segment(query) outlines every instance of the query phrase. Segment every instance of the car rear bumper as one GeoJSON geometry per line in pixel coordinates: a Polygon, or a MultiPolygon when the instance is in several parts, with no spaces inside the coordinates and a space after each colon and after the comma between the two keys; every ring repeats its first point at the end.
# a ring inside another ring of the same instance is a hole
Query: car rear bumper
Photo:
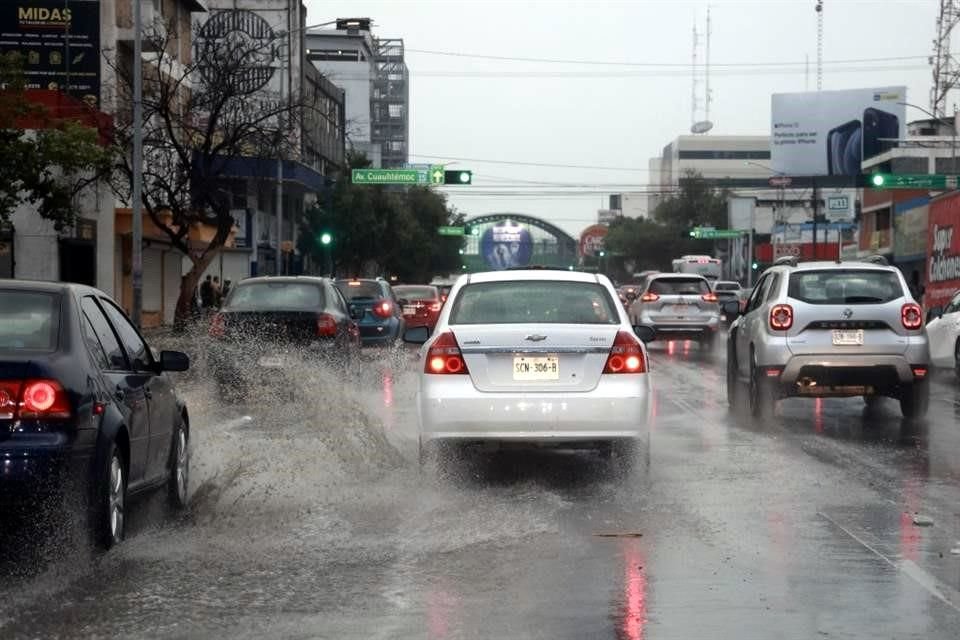
{"type": "Polygon", "coordinates": [[[91,447],[80,448],[55,446],[46,447],[28,446],[15,446],[6,441],[0,449],[0,504],[7,505],[25,503],[34,498],[43,498],[57,493],[71,486],[81,486],[90,479],[95,450],[91,447]]]}
{"type": "Polygon", "coordinates": [[[649,413],[649,382],[645,374],[616,376],[605,376],[592,392],[485,393],[477,391],[467,376],[435,376],[422,384],[417,400],[422,440],[436,439],[470,441],[561,442],[601,441],[640,437],[647,433],[649,413]]]}
{"type": "MultiPolygon", "coordinates": [[[[796,395],[820,397],[895,393],[899,389],[929,375],[928,364],[912,362],[902,355],[862,355],[813,355],[793,356],[787,362],[779,376],[770,375],[779,382],[785,395],[796,395]]],[[[768,372],[777,371],[780,367],[764,367],[768,372]]]]}

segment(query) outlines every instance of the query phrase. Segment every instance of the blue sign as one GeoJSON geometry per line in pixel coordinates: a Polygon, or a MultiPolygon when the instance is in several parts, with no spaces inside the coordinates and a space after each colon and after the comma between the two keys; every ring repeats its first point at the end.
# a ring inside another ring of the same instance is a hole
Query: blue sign
{"type": "Polygon", "coordinates": [[[480,241],[480,250],[486,264],[492,269],[499,270],[515,267],[527,266],[531,259],[533,251],[533,243],[531,234],[527,229],[511,221],[504,221],[487,229],[483,234],[480,241]]]}

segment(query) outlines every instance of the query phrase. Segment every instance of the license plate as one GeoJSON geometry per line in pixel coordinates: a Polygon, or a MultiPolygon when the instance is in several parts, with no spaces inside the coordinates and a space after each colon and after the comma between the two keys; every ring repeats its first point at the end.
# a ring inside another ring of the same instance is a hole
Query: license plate
{"type": "Polygon", "coordinates": [[[528,381],[559,380],[559,356],[550,356],[514,356],[513,365],[513,379],[517,381],[528,381]]]}
{"type": "Polygon", "coordinates": [[[415,306],[404,306],[403,309],[403,314],[406,315],[416,315],[417,309],[415,306]]]}
{"type": "Polygon", "coordinates": [[[864,333],[862,329],[860,330],[832,330],[832,344],[836,346],[862,346],[864,342],[864,333]]]}
{"type": "Polygon", "coordinates": [[[679,315],[686,315],[689,311],[690,307],[687,305],[674,305],[672,309],[673,313],[679,315]]]}
{"type": "Polygon", "coordinates": [[[263,356],[259,358],[258,363],[260,367],[269,368],[283,368],[283,358],[280,356],[263,356]]]}

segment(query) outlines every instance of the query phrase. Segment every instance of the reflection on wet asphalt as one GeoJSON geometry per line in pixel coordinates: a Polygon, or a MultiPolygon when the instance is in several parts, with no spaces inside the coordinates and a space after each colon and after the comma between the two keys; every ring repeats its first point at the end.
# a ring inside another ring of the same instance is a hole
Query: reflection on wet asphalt
{"type": "Polygon", "coordinates": [[[589,454],[515,454],[467,461],[463,476],[451,482],[420,474],[416,465],[415,364],[408,354],[372,354],[348,374],[304,365],[290,380],[294,394],[255,393],[242,405],[220,403],[200,377],[183,392],[193,411],[193,497],[190,512],[175,521],[165,518],[158,498],[138,501],[125,545],[101,558],[68,541],[22,555],[1,544],[0,612],[0,637],[467,638],[957,638],[960,627],[960,554],[950,553],[960,546],[960,396],[953,376],[937,376],[929,420],[921,426],[903,422],[893,400],[869,411],[860,400],[784,400],[775,419],[762,425],[726,408],[723,353],[701,353],[696,345],[677,343],[651,346],[655,396],[649,455],[629,476],[618,475],[603,458],[589,454]],[[932,519],[931,527],[914,524],[916,515],[932,519]]]}

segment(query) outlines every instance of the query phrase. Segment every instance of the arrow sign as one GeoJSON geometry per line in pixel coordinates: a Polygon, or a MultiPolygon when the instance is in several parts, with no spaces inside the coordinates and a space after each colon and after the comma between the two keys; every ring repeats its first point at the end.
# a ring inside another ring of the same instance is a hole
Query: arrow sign
{"type": "Polygon", "coordinates": [[[431,166],[429,175],[430,179],[430,183],[436,185],[440,185],[444,184],[444,170],[442,166],[438,165],[433,165],[435,166],[431,166]]]}

